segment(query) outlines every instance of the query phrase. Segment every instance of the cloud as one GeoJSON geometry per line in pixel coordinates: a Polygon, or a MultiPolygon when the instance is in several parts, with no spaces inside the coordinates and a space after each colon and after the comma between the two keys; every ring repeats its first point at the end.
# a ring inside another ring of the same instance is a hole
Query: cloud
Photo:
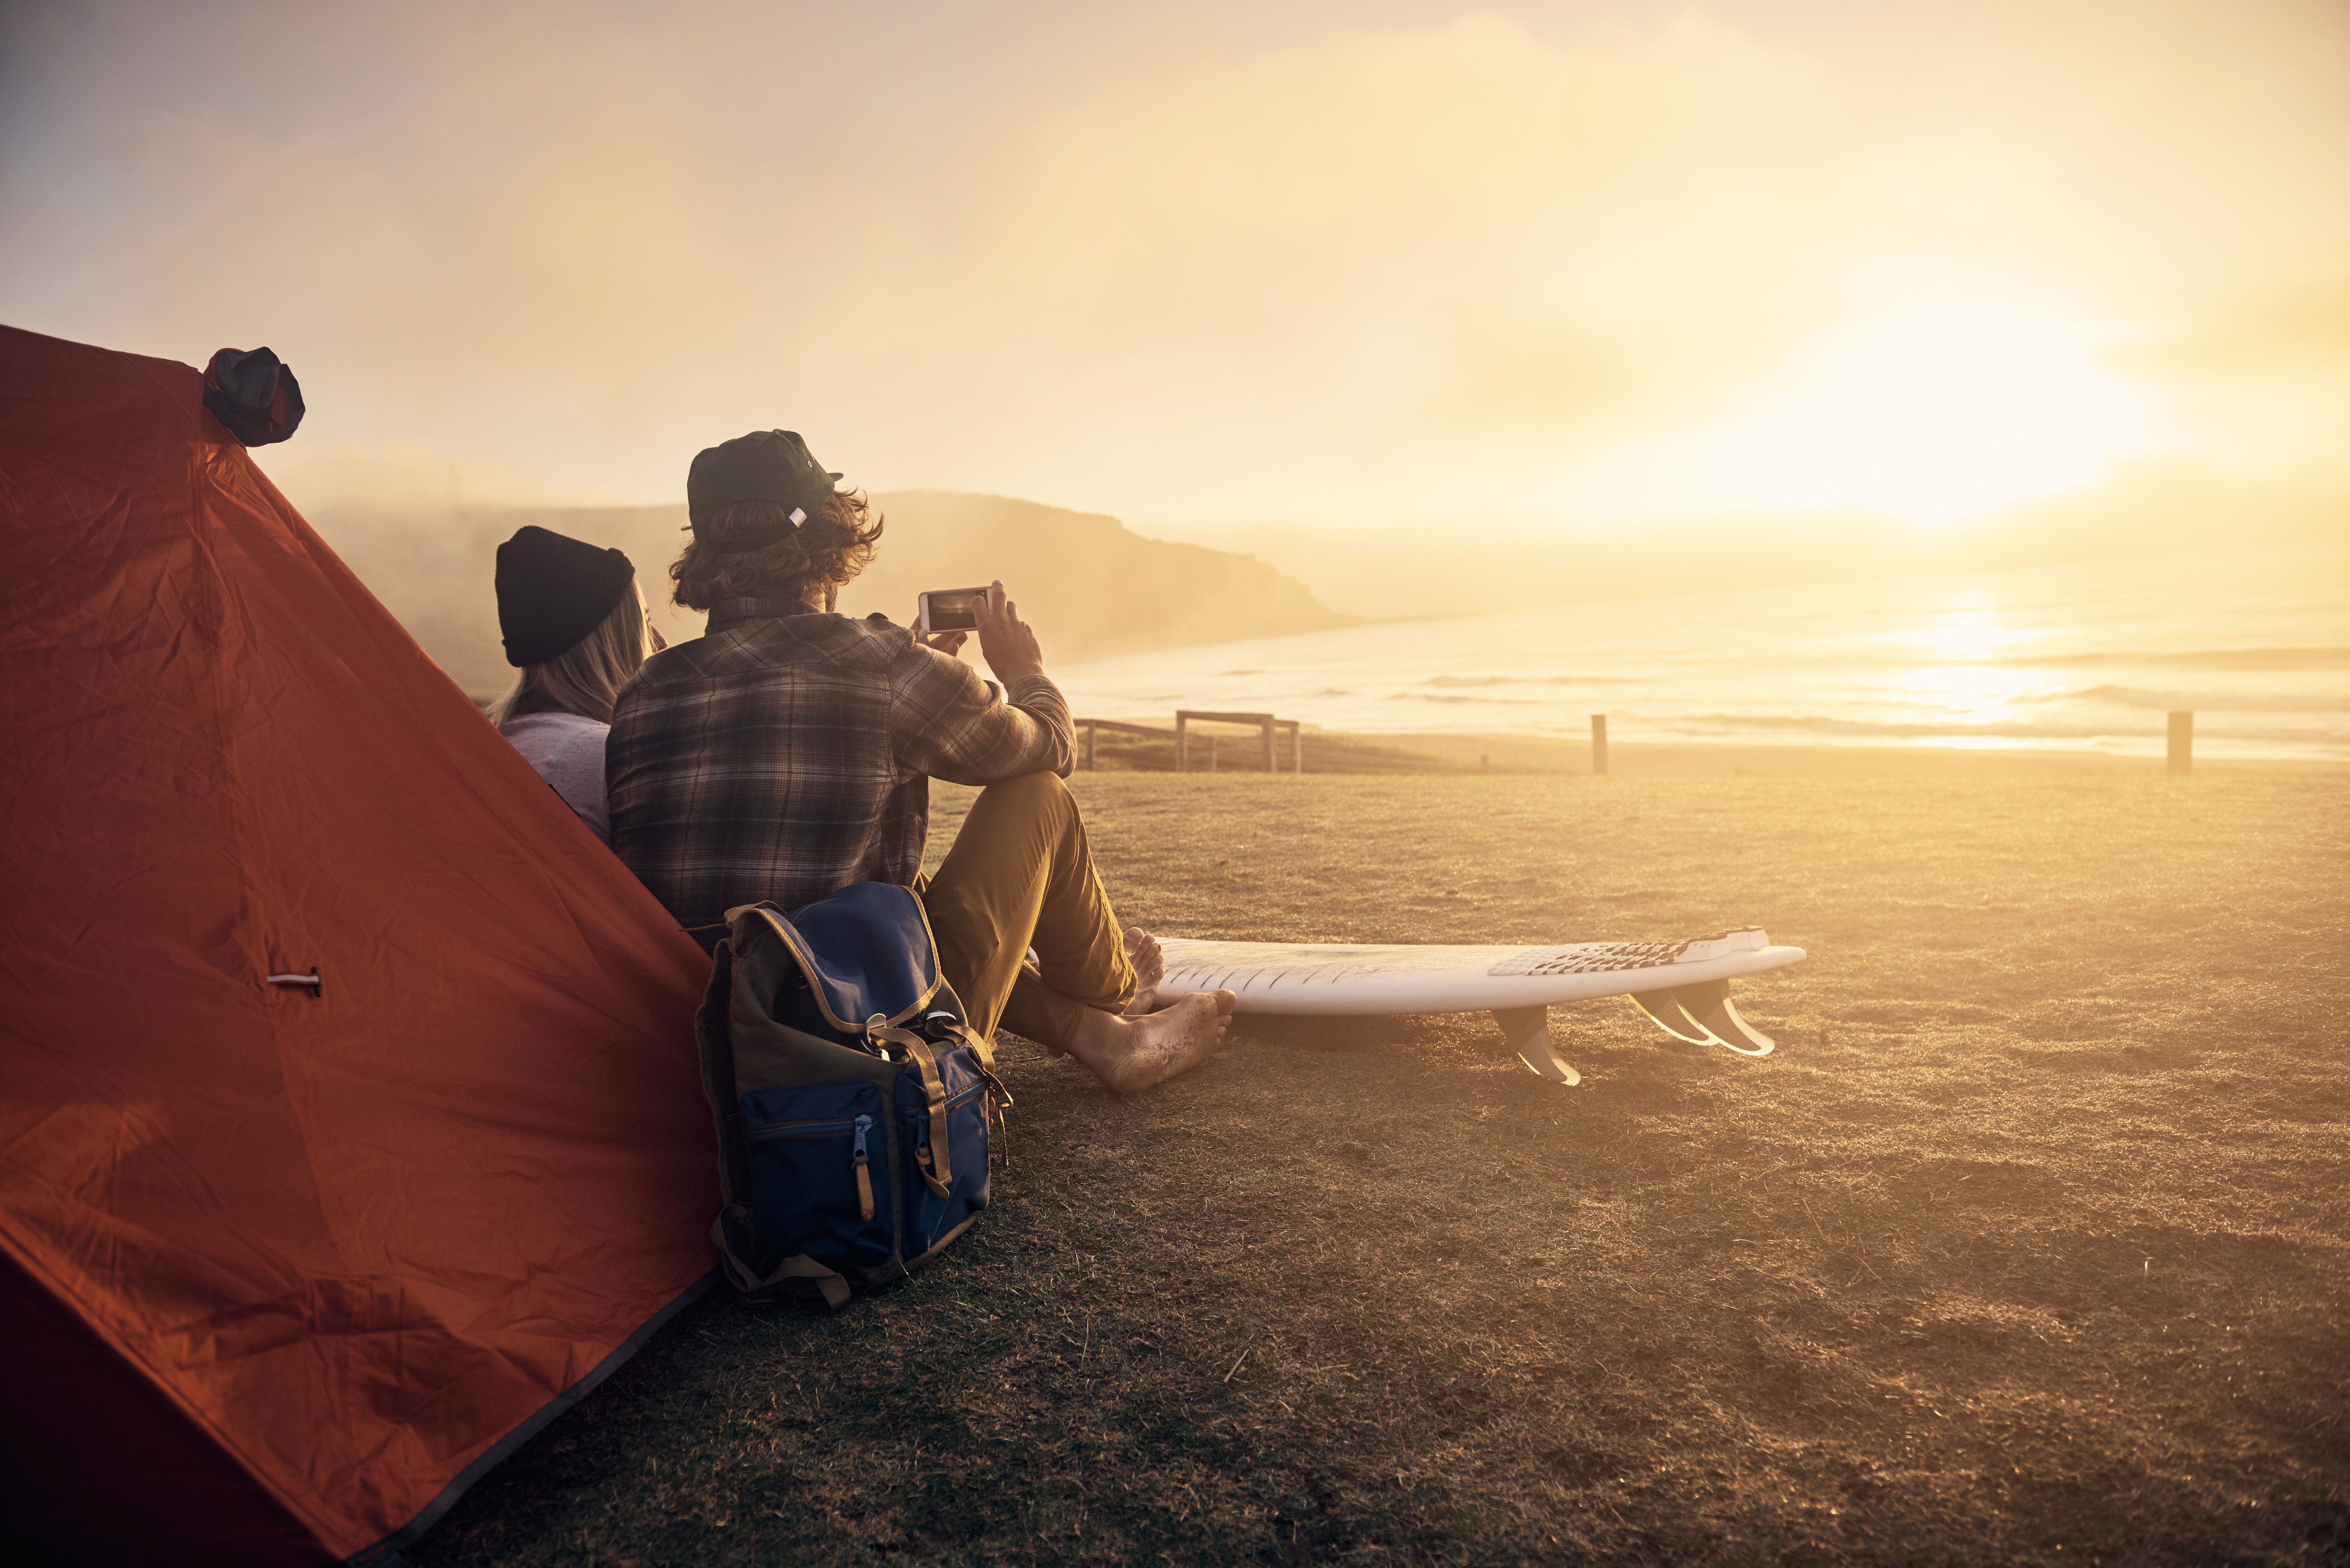
{"type": "Polygon", "coordinates": [[[2338,271],[2298,279],[2237,300],[2231,307],[2189,331],[2139,346],[2131,362],[2153,373],[2184,379],[2255,377],[2278,372],[2350,378],[2350,259],[2338,271]]]}
{"type": "MultiPolygon", "coordinates": [[[[315,412],[306,439],[365,455],[388,442],[442,451],[462,469],[531,476],[553,496],[660,497],[695,447],[744,427],[796,423],[878,483],[933,483],[1229,513],[1237,495],[1284,507],[1454,504],[1468,458],[1491,472],[1708,399],[1767,362],[1824,303],[1814,259],[1842,179],[1836,128],[1803,62],[1694,20],[1581,50],[1545,47],[1512,21],[1480,16],[1430,30],[1326,33],[1284,49],[1112,71],[1050,100],[987,116],[933,150],[865,140],[851,94],[788,113],[772,91],[671,69],[680,48],[608,21],[543,37],[496,27],[346,119],[323,103],[273,117],[206,100],[152,109],[131,145],[152,203],[109,257],[135,337],[188,337],[183,356],[266,340],[303,372],[315,412]]],[[[365,28],[318,26],[282,46],[309,58],[365,54],[365,28]]]]}
{"type": "MultiPolygon", "coordinates": [[[[799,427],[831,462],[877,488],[954,487],[1204,523],[1574,522],[1567,476],[1755,408],[1850,324],[1860,277],[1903,255],[1983,275],[2002,296],[2060,298],[2170,339],[2350,235],[2339,21],[2288,5],[2272,38],[2211,6],[1977,7],[1903,36],[1878,8],[1728,0],[1708,14],[1636,7],[1570,30],[1548,8],[1461,17],[1441,7],[1202,8],[1160,18],[1055,5],[519,10],[420,4],[390,18],[308,6],[71,7],[13,32],[5,195],[26,218],[0,245],[0,295],[19,324],[195,360],[223,344],[270,344],[300,371],[314,411],[284,470],[363,489],[370,463],[479,494],[663,502],[699,446],[753,427],[799,427]]],[[[2272,352],[2242,327],[2236,383],[2282,386],[2311,328],[2279,319],[2272,352]]],[[[2249,422],[2210,400],[2180,408],[2224,446],[2249,422]]]]}
{"type": "Polygon", "coordinates": [[[1034,126],[1012,167],[990,243],[995,302],[1140,415],[1100,453],[1102,466],[1146,464],[1174,487],[1190,454],[1166,446],[1153,381],[1169,372],[1201,403],[1183,420],[1296,504],[1309,504],[1373,452],[1391,485],[1457,504],[1463,447],[1554,459],[1560,447],[1709,400],[1779,354],[1828,303],[1815,262],[1849,171],[1834,116],[1804,63],[1695,20],[1596,49],[1552,49],[1508,21],[1482,16],[1435,32],[1345,35],[1236,62],[1219,61],[1103,88],[1034,126]]]}
{"type": "Polygon", "coordinates": [[[2157,388],[2186,447],[2216,471],[2271,481],[2302,475],[2338,484],[2350,478],[2350,452],[2342,436],[2350,424],[2350,258],[2339,268],[2247,293],[2218,311],[2131,346],[2120,361],[2157,388]]]}

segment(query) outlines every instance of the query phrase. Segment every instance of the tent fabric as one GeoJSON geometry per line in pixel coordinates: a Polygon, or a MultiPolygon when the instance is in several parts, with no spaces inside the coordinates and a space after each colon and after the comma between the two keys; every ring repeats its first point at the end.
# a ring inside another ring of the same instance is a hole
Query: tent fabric
{"type": "Polygon", "coordinates": [[[380,1558],[442,1509],[489,1459],[608,1369],[712,1269],[713,1147],[691,1036],[708,960],[326,546],[205,408],[197,369],[0,327],[0,680],[7,867],[0,887],[0,1369],[16,1424],[1,1534],[88,1560],[265,1563],[380,1558]],[[270,983],[317,969],[317,987],[270,983]]]}
{"type": "Polygon", "coordinates": [[[0,1532],[14,1564],[234,1561],[256,1568],[306,1568],[326,1555],[317,1539],[186,1417],[154,1384],[130,1371],[114,1349],[67,1305],[0,1255],[0,1342],[6,1345],[6,1418],[0,1421],[0,1532]]]}

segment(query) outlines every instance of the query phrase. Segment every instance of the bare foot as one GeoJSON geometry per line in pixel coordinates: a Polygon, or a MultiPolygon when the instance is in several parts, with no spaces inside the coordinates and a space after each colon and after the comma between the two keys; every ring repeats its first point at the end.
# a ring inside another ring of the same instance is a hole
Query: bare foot
{"type": "Polygon", "coordinates": [[[1238,997],[1228,990],[1186,996],[1161,1010],[1137,1017],[1088,1009],[1067,1049],[1108,1088],[1118,1094],[1135,1093],[1178,1075],[1209,1055],[1224,1038],[1238,997]]]}
{"type": "Polygon", "coordinates": [[[1157,940],[1139,927],[1128,927],[1123,933],[1126,951],[1138,974],[1138,988],[1133,999],[1124,1010],[1124,1015],[1130,1018],[1147,1015],[1156,1010],[1158,989],[1164,977],[1165,966],[1163,954],[1157,940]]]}

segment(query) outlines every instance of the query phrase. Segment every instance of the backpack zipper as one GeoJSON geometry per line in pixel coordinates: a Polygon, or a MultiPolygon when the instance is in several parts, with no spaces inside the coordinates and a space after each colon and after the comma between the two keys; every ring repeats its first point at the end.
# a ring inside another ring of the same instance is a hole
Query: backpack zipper
{"type": "Polygon", "coordinates": [[[866,1115],[852,1118],[772,1122],[748,1130],[745,1137],[759,1141],[837,1136],[870,1125],[872,1119],[866,1115]]]}
{"type": "Polygon", "coordinates": [[[859,1199],[860,1219],[869,1221],[875,1218],[875,1199],[869,1176],[867,1135],[875,1119],[870,1115],[860,1115],[856,1118],[853,1165],[859,1199]]]}
{"type": "Polygon", "coordinates": [[[751,1130],[746,1136],[750,1141],[775,1141],[833,1137],[853,1132],[852,1164],[858,1197],[860,1219],[870,1222],[876,1215],[876,1201],[870,1177],[867,1135],[876,1123],[873,1116],[862,1113],[851,1118],[775,1122],[751,1130]]]}

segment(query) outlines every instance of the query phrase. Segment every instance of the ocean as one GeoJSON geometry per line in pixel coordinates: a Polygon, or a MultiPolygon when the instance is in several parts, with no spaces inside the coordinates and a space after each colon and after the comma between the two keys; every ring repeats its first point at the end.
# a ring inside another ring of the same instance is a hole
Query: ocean
{"type": "Polygon", "coordinates": [[[1176,708],[1271,712],[1336,731],[1450,732],[1583,737],[1595,712],[1608,715],[1610,741],[2047,749],[2161,755],[2169,710],[2193,711],[2198,756],[2350,760],[2350,546],[2210,551],[2126,563],[1997,570],[1849,584],[1776,587],[1675,597],[1630,583],[1620,599],[1563,603],[1554,610],[1413,620],[1149,653],[1052,670],[1080,717],[1170,720],[1176,708]]]}

